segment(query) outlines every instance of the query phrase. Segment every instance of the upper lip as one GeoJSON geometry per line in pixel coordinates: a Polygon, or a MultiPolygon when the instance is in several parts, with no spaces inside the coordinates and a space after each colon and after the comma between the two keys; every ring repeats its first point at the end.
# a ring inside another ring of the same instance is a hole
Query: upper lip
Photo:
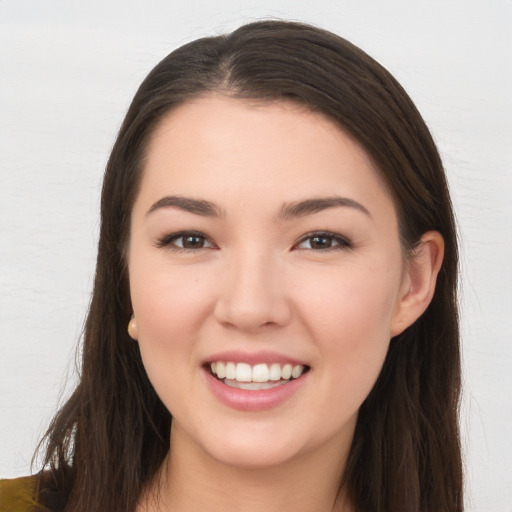
{"type": "Polygon", "coordinates": [[[285,355],[269,351],[250,352],[232,351],[225,351],[213,354],[203,361],[204,364],[221,361],[223,362],[246,363],[252,365],[264,363],[268,364],[277,363],[282,365],[287,364],[308,366],[305,362],[285,355]]]}

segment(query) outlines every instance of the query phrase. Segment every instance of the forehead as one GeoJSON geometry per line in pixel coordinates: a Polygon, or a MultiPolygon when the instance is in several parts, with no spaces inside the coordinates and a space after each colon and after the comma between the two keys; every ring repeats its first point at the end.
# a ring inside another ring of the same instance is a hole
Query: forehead
{"type": "Polygon", "coordinates": [[[249,197],[267,201],[301,200],[300,196],[359,195],[372,202],[386,200],[389,204],[390,198],[371,160],[362,147],[326,116],[307,110],[304,106],[289,102],[258,103],[217,95],[210,95],[187,102],[166,114],[153,133],[147,149],[140,194],[143,199],[165,194],[181,194],[228,202],[249,197]]]}

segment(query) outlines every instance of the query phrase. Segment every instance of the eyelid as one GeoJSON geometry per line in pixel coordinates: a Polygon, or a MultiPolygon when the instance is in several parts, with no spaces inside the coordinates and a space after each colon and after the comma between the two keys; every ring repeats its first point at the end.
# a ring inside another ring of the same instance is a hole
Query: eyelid
{"type": "MultiPolygon", "coordinates": [[[[154,245],[158,248],[167,248],[174,251],[195,252],[204,249],[217,249],[216,244],[207,235],[202,232],[193,230],[183,230],[166,234],[157,239],[154,245]],[[208,245],[206,246],[195,248],[180,247],[174,243],[178,239],[187,237],[188,236],[194,236],[203,238],[208,245]]],[[[291,250],[304,250],[318,252],[327,252],[333,250],[349,249],[352,248],[352,243],[348,238],[337,233],[323,230],[319,231],[312,231],[303,235],[293,246],[291,250]],[[336,243],[330,247],[324,248],[311,248],[298,247],[302,244],[313,237],[319,237],[330,238],[336,243]]]]}
{"type": "Polygon", "coordinates": [[[352,248],[352,244],[350,240],[346,237],[334,232],[326,231],[314,231],[304,234],[293,247],[293,249],[300,250],[305,250],[319,252],[326,252],[332,250],[337,250],[348,249],[352,248]],[[301,244],[310,239],[315,237],[320,237],[331,238],[337,242],[336,245],[324,249],[304,248],[297,247],[301,244]]]}
{"type": "Polygon", "coordinates": [[[196,252],[202,249],[213,249],[217,248],[214,242],[205,234],[199,231],[191,230],[182,230],[180,231],[166,234],[161,237],[154,243],[157,248],[166,248],[175,251],[196,252]],[[172,243],[181,238],[187,237],[188,236],[195,236],[203,238],[210,246],[195,248],[191,248],[181,247],[172,243]]]}

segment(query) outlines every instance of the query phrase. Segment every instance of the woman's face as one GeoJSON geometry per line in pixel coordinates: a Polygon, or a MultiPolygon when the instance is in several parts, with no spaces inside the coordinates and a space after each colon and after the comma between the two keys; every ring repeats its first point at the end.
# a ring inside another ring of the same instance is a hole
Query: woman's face
{"type": "Polygon", "coordinates": [[[339,458],[350,446],[359,407],[369,393],[381,369],[391,337],[399,331],[399,303],[407,285],[394,205],[365,152],[327,118],[290,103],[258,104],[214,95],[185,103],[165,117],[151,139],[139,193],[132,214],[128,256],[131,297],[137,325],[136,334],[146,370],[154,388],[173,416],[173,435],[195,450],[223,463],[249,467],[274,465],[319,452],[339,458]]]}

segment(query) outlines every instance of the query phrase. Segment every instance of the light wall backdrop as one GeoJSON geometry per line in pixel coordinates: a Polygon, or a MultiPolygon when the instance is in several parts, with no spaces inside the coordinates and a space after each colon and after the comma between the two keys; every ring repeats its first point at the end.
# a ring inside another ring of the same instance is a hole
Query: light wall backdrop
{"type": "Polygon", "coordinates": [[[42,0],[0,0],[0,475],[4,477],[28,474],[33,450],[59,403],[67,396],[75,381],[75,351],[90,297],[98,232],[99,194],[104,166],[121,120],[135,90],[150,68],[174,48],[197,37],[229,31],[244,22],[270,17],[306,21],[331,30],[353,41],[390,69],[409,92],[431,128],[444,160],[456,207],[461,241],[461,303],[464,373],[464,397],[461,420],[467,481],[467,510],[471,512],[512,512],[512,175],[512,2],[508,0],[317,0],[187,0],[42,0]]]}

